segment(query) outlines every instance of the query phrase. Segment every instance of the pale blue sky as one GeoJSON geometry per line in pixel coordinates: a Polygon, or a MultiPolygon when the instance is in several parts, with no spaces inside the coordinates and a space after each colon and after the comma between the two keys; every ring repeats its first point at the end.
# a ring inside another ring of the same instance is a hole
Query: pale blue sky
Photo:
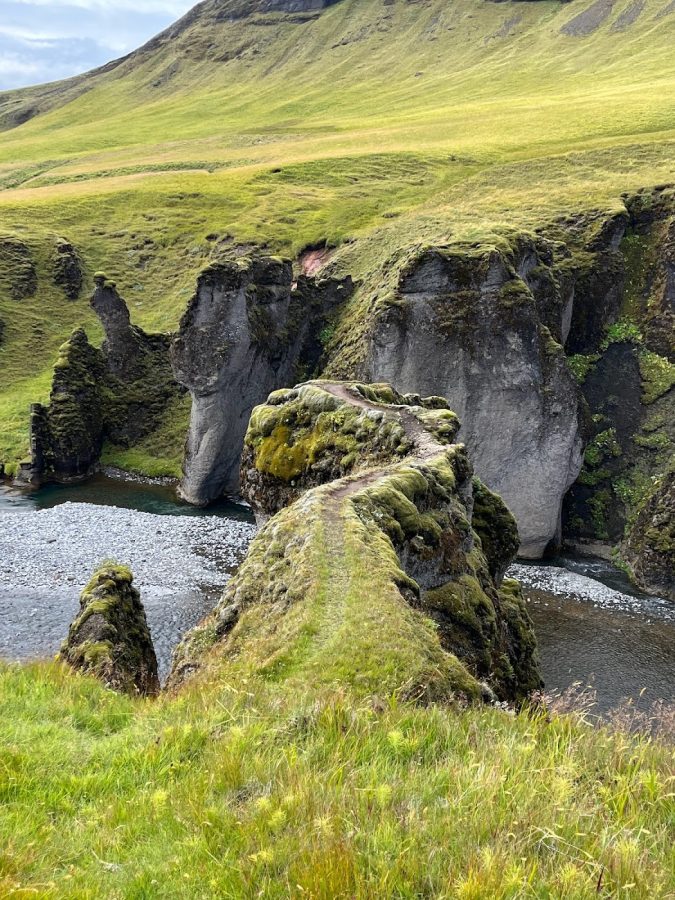
{"type": "Polygon", "coordinates": [[[85,71],[129,52],[160,31],[189,9],[198,0],[0,0],[0,91],[25,85],[52,81],[85,71]]]}

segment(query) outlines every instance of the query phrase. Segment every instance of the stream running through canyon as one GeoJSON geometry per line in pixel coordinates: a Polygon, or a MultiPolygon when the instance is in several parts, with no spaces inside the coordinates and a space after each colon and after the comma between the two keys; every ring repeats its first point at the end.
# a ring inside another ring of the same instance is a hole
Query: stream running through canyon
{"type": "MultiPolygon", "coordinates": [[[[0,658],[19,661],[55,655],[77,610],[79,594],[98,563],[109,558],[131,566],[145,606],[162,677],[168,673],[172,652],[180,637],[212,608],[229,578],[243,558],[256,529],[249,508],[226,502],[203,510],[177,502],[171,486],[119,480],[100,475],[80,484],[23,491],[0,485],[0,658]]],[[[637,592],[622,573],[603,560],[562,557],[545,564],[515,563],[508,573],[521,580],[536,630],[547,691],[563,691],[575,684],[591,685],[597,696],[597,712],[604,713],[631,697],[643,709],[658,700],[675,700],[675,604],[637,592]]]]}

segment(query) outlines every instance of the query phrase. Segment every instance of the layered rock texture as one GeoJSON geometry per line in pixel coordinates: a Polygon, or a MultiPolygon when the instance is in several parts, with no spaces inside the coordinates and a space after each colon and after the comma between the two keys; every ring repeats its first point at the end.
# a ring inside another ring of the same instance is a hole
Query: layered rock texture
{"type": "Polygon", "coordinates": [[[220,653],[253,657],[268,677],[316,677],[327,682],[339,681],[366,693],[395,693],[427,702],[458,695],[519,700],[541,686],[532,627],[517,583],[501,579],[518,543],[516,524],[502,502],[474,479],[465,447],[453,442],[459,423],[442,399],[399,394],[388,385],[317,381],[272,394],[268,403],[254,410],[247,433],[241,489],[267,521],[213,614],[186,637],[176,654],[171,682],[176,685],[220,653]],[[474,502],[480,510],[473,528],[474,502]]]}
{"type": "Polygon", "coordinates": [[[73,622],[59,655],[62,660],[75,669],[99,679],[110,689],[130,694],[153,695],[159,691],[157,661],[139,592],[134,588],[132,572],[126,567],[107,562],[98,569],[81,594],[79,614],[73,622]]]}
{"type": "Polygon", "coordinates": [[[579,472],[582,456],[577,385],[567,367],[562,345],[569,331],[572,299],[571,279],[555,273],[556,256],[547,242],[521,239],[515,249],[428,248],[414,255],[402,269],[394,296],[379,312],[369,332],[369,351],[365,366],[370,377],[389,380],[401,391],[417,390],[445,395],[463,423],[461,438],[466,442],[480,477],[504,498],[519,523],[522,556],[537,558],[559,537],[561,500],[579,472]]]}
{"type": "Polygon", "coordinates": [[[294,285],[291,260],[259,255],[228,259],[209,266],[200,276],[195,293],[183,317],[171,350],[175,378],[191,392],[192,406],[181,493],[188,502],[203,505],[224,494],[238,494],[241,449],[251,410],[273,389],[293,382],[298,371],[315,368],[321,353],[319,335],[331,311],[352,293],[351,279],[340,282],[301,277],[294,285]]]}
{"type": "Polygon", "coordinates": [[[33,482],[66,481],[86,476],[96,469],[105,438],[127,447],[140,439],[154,428],[167,405],[182,390],[174,381],[169,358],[169,336],[148,334],[131,324],[127,306],[112,284],[99,275],[91,302],[104,327],[105,339],[102,350],[92,347],[83,329],[77,329],[62,346],[55,366],[49,405],[33,404],[31,418],[31,460],[23,476],[33,482]]]}

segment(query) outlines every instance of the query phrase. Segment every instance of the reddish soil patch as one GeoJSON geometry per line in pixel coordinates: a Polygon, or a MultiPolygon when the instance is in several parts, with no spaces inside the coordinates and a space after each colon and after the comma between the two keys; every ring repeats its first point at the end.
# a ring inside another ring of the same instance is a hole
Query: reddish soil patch
{"type": "Polygon", "coordinates": [[[322,247],[305,250],[301,252],[298,259],[298,263],[302,274],[306,276],[314,276],[330,259],[334,251],[326,247],[322,247]]]}

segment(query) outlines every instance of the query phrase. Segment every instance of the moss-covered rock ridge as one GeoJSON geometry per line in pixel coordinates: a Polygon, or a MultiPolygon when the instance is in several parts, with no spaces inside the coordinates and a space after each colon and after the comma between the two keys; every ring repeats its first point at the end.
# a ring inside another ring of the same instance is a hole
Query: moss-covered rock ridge
{"type": "Polygon", "coordinates": [[[241,480],[243,492],[266,522],[213,614],[186,636],[175,656],[171,683],[176,685],[220,654],[252,656],[265,677],[344,684],[362,694],[385,693],[430,702],[457,696],[519,701],[541,686],[533,629],[516,581],[502,581],[504,568],[518,544],[516,522],[499,499],[472,479],[472,468],[463,445],[452,443],[460,423],[441,398],[399,394],[388,384],[316,381],[270,395],[268,403],[254,409],[246,438],[241,480]],[[474,495],[481,513],[473,529],[474,495]]]}

